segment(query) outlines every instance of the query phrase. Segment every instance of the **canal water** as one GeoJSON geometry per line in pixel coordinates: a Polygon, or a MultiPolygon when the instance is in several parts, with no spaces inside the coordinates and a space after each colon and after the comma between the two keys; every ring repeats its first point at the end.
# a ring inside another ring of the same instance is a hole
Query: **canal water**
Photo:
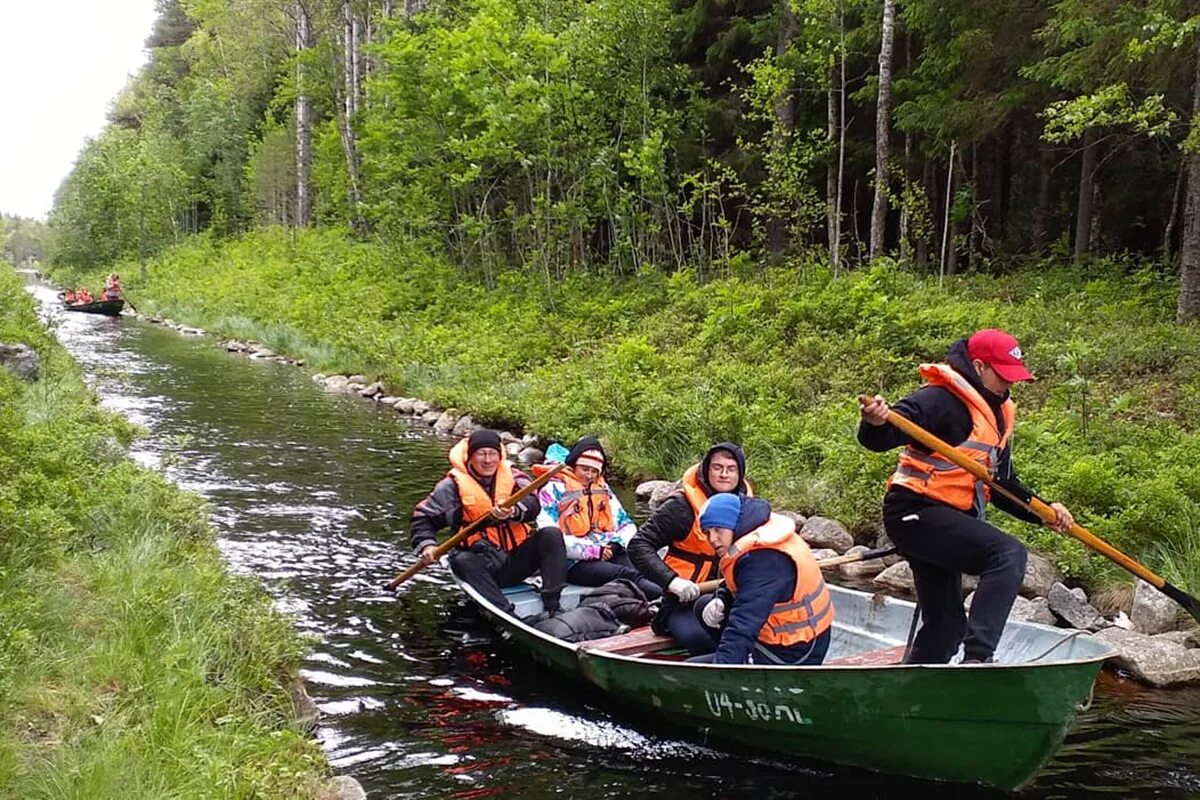
{"type": "MultiPolygon", "coordinates": [[[[60,339],[84,366],[104,405],[141,424],[148,433],[134,445],[133,457],[208,499],[222,552],[233,570],[258,580],[313,643],[302,673],[324,716],[317,733],[336,772],[356,777],[374,798],[650,798],[673,799],[841,796],[894,798],[906,794],[928,797],[991,796],[980,790],[908,781],[816,764],[798,765],[742,751],[712,749],[585,688],[562,681],[506,647],[461,598],[438,567],[417,576],[398,602],[380,587],[409,563],[406,526],[412,507],[445,470],[449,443],[407,425],[400,416],[356,398],[324,394],[305,370],[225,354],[211,338],[186,336],[127,317],[113,319],[61,311],[51,288],[33,283],[31,290],[60,339]]],[[[1081,714],[1063,748],[1021,797],[1054,798],[1099,796],[1183,798],[1200,796],[1200,690],[1151,691],[1105,673],[1091,709],[1081,714]]],[[[953,742],[929,742],[929,747],[953,747],[953,742]]]]}

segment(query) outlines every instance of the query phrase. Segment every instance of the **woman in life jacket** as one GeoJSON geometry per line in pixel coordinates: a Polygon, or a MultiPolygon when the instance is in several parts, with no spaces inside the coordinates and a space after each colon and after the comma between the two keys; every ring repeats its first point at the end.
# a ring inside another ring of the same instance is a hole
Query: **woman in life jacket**
{"type": "MultiPolygon", "coordinates": [[[[603,473],[608,457],[598,438],[586,436],[579,439],[569,452],[557,444],[548,451],[548,460],[554,456],[556,448],[567,467],[540,489],[538,497],[541,507],[537,522],[539,527],[556,526],[562,531],[568,561],[567,582],[583,586],[599,586],[621,577],[633,581],[650,601],[659,598],[663,592],[658,584],[642,576],[630,561],[625,547],[638,529],[605,479],[603,473]]],[[[535,474],[549,467],[534,467],[535,474]]]]}

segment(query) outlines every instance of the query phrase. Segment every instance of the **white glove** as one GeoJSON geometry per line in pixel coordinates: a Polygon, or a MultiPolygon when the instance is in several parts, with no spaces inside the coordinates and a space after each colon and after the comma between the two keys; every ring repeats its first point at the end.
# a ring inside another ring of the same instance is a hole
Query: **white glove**
{"type": "Polygon", "coordinates": [[[680,577],[676,577],[671,580],[667,587],[667,591],[677,596],[681,602],[685,603],[694,601],[700,594],[699,586],[693,582],[680,577]]]}
{"type": "Polygon", "coordinates": [[[720,627],[725,615],[725,605],[723,600],[719,598],[714,598],[705,605],[701,613],[701,618],[704,624],[709,627],[715,629],[720,627]]]}

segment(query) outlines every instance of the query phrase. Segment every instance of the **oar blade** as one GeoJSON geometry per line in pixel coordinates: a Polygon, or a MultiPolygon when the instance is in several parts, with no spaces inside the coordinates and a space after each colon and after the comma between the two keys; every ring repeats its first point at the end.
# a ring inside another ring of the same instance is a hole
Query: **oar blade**
{"type": "Polygon", "coordinates": [[[1164,582],[1161,591],[1181,606],[1196,620],[1200,623],[1200,600],[1169,583],[1164,582]]]}

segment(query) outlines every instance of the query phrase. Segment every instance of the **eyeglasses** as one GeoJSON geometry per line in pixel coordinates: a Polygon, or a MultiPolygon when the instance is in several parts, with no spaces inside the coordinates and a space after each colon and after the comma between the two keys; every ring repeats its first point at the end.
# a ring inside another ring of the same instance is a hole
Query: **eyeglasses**
{"type": "Polygon", "coordinates": [[[737,475],[739,471],[739,467],[736,465],[731,465],[727,466],[714,464],[709,467],[710,471],[718,475],[737,475]]]}

